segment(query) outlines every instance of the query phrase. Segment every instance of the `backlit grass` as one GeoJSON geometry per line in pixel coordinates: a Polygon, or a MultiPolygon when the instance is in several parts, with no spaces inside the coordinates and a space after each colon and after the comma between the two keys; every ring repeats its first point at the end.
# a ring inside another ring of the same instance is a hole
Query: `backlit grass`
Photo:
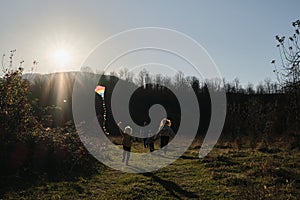
{"type": "MultiPolygon", "coordinates": [[[[0,198],[7,199],[299,199],[300,195],[300,155],[299,151],[287,151],[283,150],[273,153],[257,151],[246,149],[236,151],[232,149],[216,148],[204,159],[197,158],[198,148],[191,148],[185,155],[170,165],[153,173],[137,174],[130,174],[114,170],[99,164],[99,173],[89,177],[79,177],[74,180],[55,182],[50,182],[43,180],[31,184],[23,180],[18,180],[20,187],[6,187],[5,183],[1,184],[3,194],[0,198]]],[[[147,151],[140,142],[133,145],[134,151],[147,151]]]]}

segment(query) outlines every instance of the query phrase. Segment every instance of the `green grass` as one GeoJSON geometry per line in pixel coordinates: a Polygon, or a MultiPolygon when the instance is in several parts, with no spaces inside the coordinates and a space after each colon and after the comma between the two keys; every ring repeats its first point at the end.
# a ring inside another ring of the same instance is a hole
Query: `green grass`
{"type": "MultiPolygon", "coordinates": [[[[232,149],[216,148],[206,157],[202,159],[197,158],[198,149],[192,147],[184,156],[165,168],[161,169],[156,172],[143,174],[132,174],[120,172],[104,166],[99,165],[99,173],[89,177],[80,177],[75,180],[55,182],[41,181],[30,184],[23,180],[15,183],[20,187],[7,187],[2,183],[2,191],[5,191],[0,198],[7,199],[299,199],[300,195],[300,151],[284,151],[268,152],[254,151],[246,149],[240,151],[236,151],[232,149]]],[[[142,150],[140,144],[133,144],[134,151],[142,150]]]]}

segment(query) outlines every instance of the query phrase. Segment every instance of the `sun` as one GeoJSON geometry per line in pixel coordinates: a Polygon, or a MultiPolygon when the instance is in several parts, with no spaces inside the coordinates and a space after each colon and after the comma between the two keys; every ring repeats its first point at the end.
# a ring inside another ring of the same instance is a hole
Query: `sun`
{"type": "Polygon", "coordinates": [[[55,50],[53,55],[56,66],[57,65],[61,67],[64,67],[71,63],[70,62],[71,56],[70,58],[70,53],[64,49],[59,49],[55,50]]]}

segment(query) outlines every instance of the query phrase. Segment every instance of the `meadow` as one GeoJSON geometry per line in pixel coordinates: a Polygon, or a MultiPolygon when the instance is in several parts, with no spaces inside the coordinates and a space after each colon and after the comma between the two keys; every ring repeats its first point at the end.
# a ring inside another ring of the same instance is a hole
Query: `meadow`
{"type": "MultiPolygon", "coordinates": [[[[198,156],[199,145],[195,142],[182,157],[170,165],[155,172],[139,174],[126,173],[114,170],[99,163],[97,167],[98,172],[88,176],[79,176],[63,180],[51,181],[46,177],[41,176],[37,179],[33,180],[28,180],[15,176],[7,178],[1,181],[1,194],[0,199],[299,199],[300,195],[300,153],[298,149],[291,150],[289,147],[279,143],[274,144],[273,148],[263,149],[252,149],[247,147],[239,149],[229,143],[221,144],[217,144],[211,153],[201,160],[198,156]]],[[[141,143],[134,143],[133,148],[134,151],[146,151],[141,143]]]]}

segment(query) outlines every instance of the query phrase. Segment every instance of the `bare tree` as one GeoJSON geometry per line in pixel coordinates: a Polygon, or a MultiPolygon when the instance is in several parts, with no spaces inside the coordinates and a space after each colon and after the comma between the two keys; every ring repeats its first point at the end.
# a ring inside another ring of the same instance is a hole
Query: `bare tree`
{"type": "Polygon", "coordinates": [[[247,87],[246,88],[246,93],[249,94],[254,94],[255,92],[253,88],[254,87],[252,83],[248,83],[247,87]]]}
{"type": "Polygon", "coordinates": [[[256,87],[256,93],[259,94],[264,94],[265,93],[264,86],[262,82],[260,82],[256,87]]]}
{"type": "Polygon", "coordinates": [[[173,87],[172,86],[171,78],[168,76],[164,76],[162,80],[163,87],[164,86],[169,88],[173,87]]]}
{"type": "Polygon", "coordinates": [[[265,78],[264,82],[265,84],[265,90],[269,95],[271,92],[271,79],[269,78],[265,78]]]}
{"type": "Polygon", "coordinates": [[[200,82],[198,78],[194,76],[188,76],[186,79],[187,83],[192,86],[192,87],[194,90],[195,91],[198,93],[200,89],[200,82]]]}
{"type": "Polygon", "coordinates": [[[240,82],[239,78],[236,77],[233,81],[234,82],[234,86],[237,93],[238,92],[240,88],[240,82]]]}
{"type": "Polygon", "coordinates": [[[122,79],[126,81],[131,82],[133,81],[133,73],[131,72],[126,68],[122,68],[119,72],[118,74],[120,79],[122,79]]]}
{"type": "Polygon", "coordinates": [[[279,86],[276,82],[272,82],[274,83],[271,83],[271,89],[272,93],[278,93],[282,92],[279,86]]]}
{"type": "Polygon", "coordinates": [[[93,69],[91,67],[87,66],[82,66],[84,67],[81,67],[80,71],[83,72],[90,73],[94,73],[93,69]]]}
{"type": "Polygon", "coordinates": [[[135,83],[139,86],[143,86],[145,89],[146,85],[146,84],[151,83],[151,78],[148,71],[145,68],[141,70],[138,74],[136,80],[135,78],[135,83]]]}
{"type": "Polygon", "coordinates": [[[156,74],[154,78],[152,79],[154,79],[154,83],[156,84],[157,89],[160,89],[162,86],[163,82],[163,78],[161,74],[156,74]]]}
{"type": "Polygon", "coordinates": [[[289,97],[288,102],[289,105],[287,111],[288,115],[287,118],[288,123],[296,129],[300,128],[300,119],[299,115],[300,111],[300,70],[299,66],[300,62],[300,47],[299,42],[300,36],[300,18],[296,21],[292,22],[292,26],[294,27],[294,32],[287,40],[285,36],[281,37],[277,35],[275,37],[278,43],[277,46],[279,50],[280,58],[280,62],[279,66],[275,63],[275,59],[271,62],[275,67],[274,71],[276,74],[279,82],[289,97]]]}
{"type": "Polygon", "coordinates": [[[187,83],[184,73],[181,71],[179,71],[174,77],[174,83],[177,88],[181,88],[186,86],[187,84],[187,83]]]}
{"type": "Polygon", "coordinates": [[[272,71],[275,72],[277,76],[277,78],[280,84],[285,87],[290,91],[290,90],[294,90],[299,91],[300,85],[300,71],[299,67],[300,59],[300,51],[299,40],[300,30],[299,32],[300,24],[300,20],[298,20],[291,23],[294,28],[294,32],[292,36],[288,37],[288,39],[287,40],[285,36],[279,37],[281,36],[276,35],[275,38],[278,43],[277,46],[279,50],[280,58],[280,62],[279,67],[276,63],[275,60],[272,60],[271,64],[274,64],[274,68],[276,68],[272,71]]]}
{"type": "Polygon", "coordinates": [[[113,71],[112,71],[108,74],[111,76],[118,77],[118,73],[117,73],[113,71]]]}

